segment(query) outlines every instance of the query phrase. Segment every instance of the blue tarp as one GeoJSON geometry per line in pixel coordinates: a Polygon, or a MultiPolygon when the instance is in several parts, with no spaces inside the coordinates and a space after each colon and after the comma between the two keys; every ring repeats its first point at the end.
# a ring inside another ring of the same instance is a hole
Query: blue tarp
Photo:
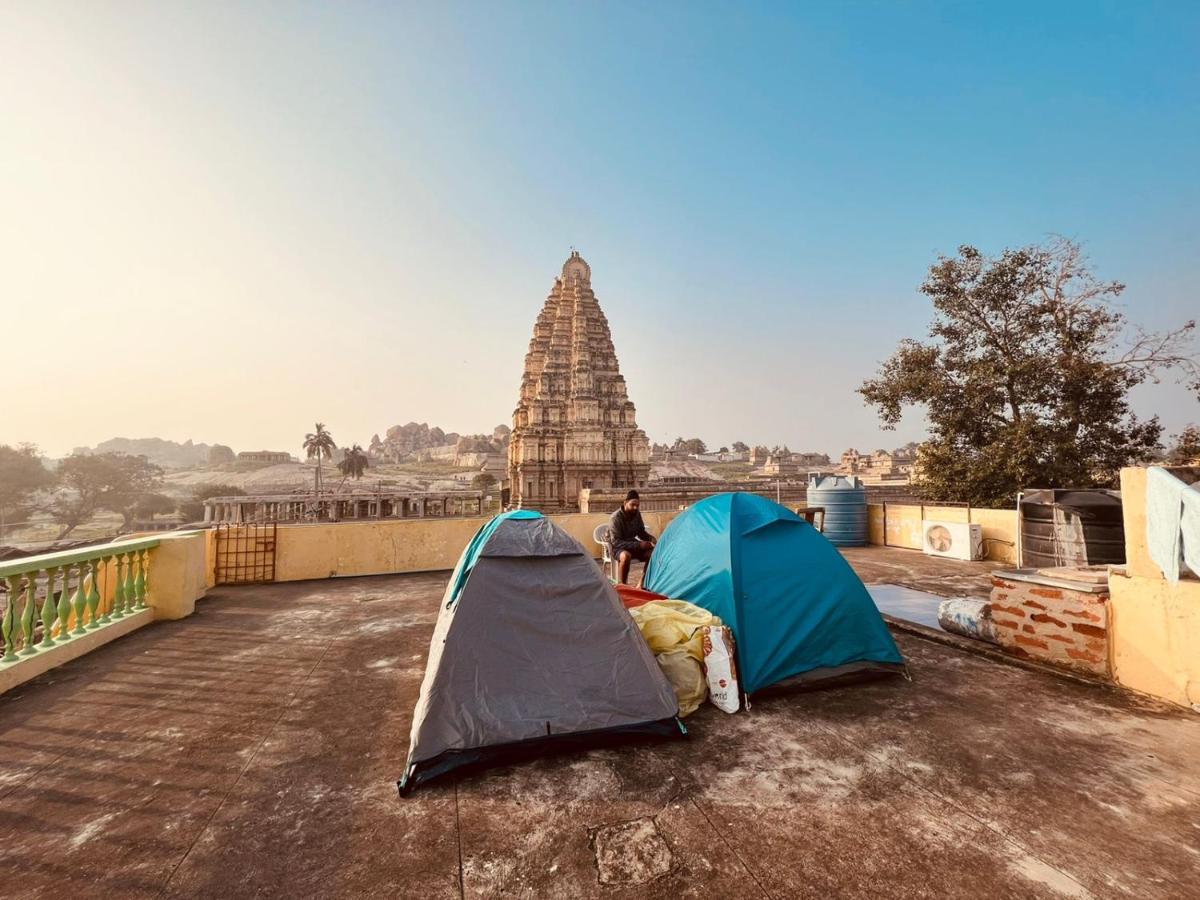
{"type": "Polygon", "coordinates": [[[450,588],[447,595],[446,604],[447,608],[456,601],[487,542],[502,522],[508,519],[535,519],[543,517],[540,512],[529,510],[513,510],[496,516],[483,525],[475,534],[460,557],[450,580],[450,588]]]}
{"type": "Polygon", "coordinates": [[[653,554],[646,583],[647,589],[691,602],[721,617],[734,630],[742,687],[746,694],[795,676],[864,663],[902,667],[903,658],[864,585],[836,548],[807,521],[767,498],[745,493],[727,493],[710,496],[682,512],[666,529],[653,554]]]}

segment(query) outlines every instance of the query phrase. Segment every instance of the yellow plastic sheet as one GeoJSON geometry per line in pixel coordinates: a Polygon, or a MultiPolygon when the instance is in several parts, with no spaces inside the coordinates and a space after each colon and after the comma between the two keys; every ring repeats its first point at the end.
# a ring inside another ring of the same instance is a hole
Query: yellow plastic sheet
{"type": "Polygon", "coordinates": [[[720,618],[684,600],[674,599],[653,601],[628,610],[654,653],[681,648],[686,648],[692,658],[699,662],[703,662],[702,634],[700,630],[705,625],[722,625],[720,618]]]}
{"type": "Polygon", "coordinates": [[[694,712],[707,696],[707,686],[702,667],[703,657],[703,627],[709,625],[722,625],[720,618],[684,600],[670,599],[653,601],[629,610],[662,669],[675,691],[679,704],[681,717],[694,712]]]}
{"type": "Polygon", "coordinates": [[[679,705],[679,716],[684,717],[695,711],[708,696],[707,683],[700,663],[693,659],[686,649],[681,648],[656,654],[656,659],[661,669],[674,689],[679,705]]]}

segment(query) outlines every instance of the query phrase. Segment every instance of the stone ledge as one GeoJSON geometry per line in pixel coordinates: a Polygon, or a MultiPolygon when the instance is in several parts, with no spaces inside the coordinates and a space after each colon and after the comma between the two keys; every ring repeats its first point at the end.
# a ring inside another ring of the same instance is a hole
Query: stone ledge
{"type": "Polygon", "coordinates": [[[122,618],[41,651],[34,655],[0,666],[0,695],[48,671],[80,657],[108,643],[149,624],[154,621],[154,609],[146,608],[126,615],[122,618]]]}

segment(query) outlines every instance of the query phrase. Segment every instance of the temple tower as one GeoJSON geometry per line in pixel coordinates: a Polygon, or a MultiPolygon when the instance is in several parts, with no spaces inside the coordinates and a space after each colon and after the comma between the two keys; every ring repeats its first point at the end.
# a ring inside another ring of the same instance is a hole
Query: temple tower
{"type": "Polygon", "coordinates": [[[519,401],[513,415],[513,430],[509,448],[509,468],[512,504],[543,511],[576,511],[580,489],[644,487],[649,473],[649,441],[637,424],[634,405],[628,398],[624,377],[620,374],[608,324],[591,288],[591,268],[576,250],[572,252],[554,284],[537,319],[525,362],[519,401]]]}

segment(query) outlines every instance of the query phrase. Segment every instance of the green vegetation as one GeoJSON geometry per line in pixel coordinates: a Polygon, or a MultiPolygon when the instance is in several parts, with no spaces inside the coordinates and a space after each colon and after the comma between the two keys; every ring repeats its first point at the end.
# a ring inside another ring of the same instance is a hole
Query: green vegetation
{"type": "Polygon", "coordinates": [[[316,459],[315,480],[315,490],[319,492],[322,484],[322,461],[331,459],[336,446],[332,437],[323,424],[318,422],[313,433],[307,433],[301,447],[306,451],[307,459],[316,459]]]}
{"type": "Polygon", "coordinates": [[[24,444],[15,448],[0,444],[0,521],[13,522],[23,520],[33,509],[33,500],[38,491],[48,488],[54,481],[54,475],[43,466],[42,457],[35,446],[24,444]]]}
{"type": "Polygon", "coordinates": [[[338,464],[338,468],[343,477],[343,483],[348,476],[360,481],[369,465],[368,456],[359,444],[355,444],[345,452],[343,458],[338,464]]]}
{"type": "Polygon", "coordinates": [[[162,484],[163,470],[142,456],[129,456],[119,452],[87,455],[74,455],[65,459],[59,469],[56,489],[47,509],[60,527],[57,539],[64,538],[81,525],[87,523],[101,510],[120,513],[126,530],[132,525],[139,503],[145,503],[149,495],[161,496],[157,493],[162,484]]]}
{"type": "Polygon", "coordinates": [[[1167,456],[1168,463],[1179,465],[1200,465],[1200,426],[1193,424],[1184,428],[1180,434],[1175,436],[1174,442],[1167,456]]]}
{"type": "Polygon", "coordinates": [[[963,246],[956,257],[938,259],[920,290],[932,300],[935,313],[927,343],[906,339],[873,379],[866,380],[858,391],[877,410],[885,428],[894,427],[909,406],[924,407],[931,436],[920,448],[915,486],[923,498],[1007,506],[1020,488],[1113,486],[1119,467],[1151,459],[1158,449],[1162,428],[1156,416],[1143,422],[1129,409],[1129,390],[1172,369],[1200,395],[1200,363],[1189,347],[1194,321],[1160,335],[1129,327],[1115,303],[1125,285],[1098,280],[1078,244],[1057,238],[1046,245],[1005,251],[998,259],[985,258],[975,247],[963,246]]]}
{"type": "Polygon", "coordinates": [[[705,443],[702,439],[694,437],[686,439],[678,436],[672,446],[672,450],[678,452],[685,454],[694,454],[699,455],[707,452],[707,448],[705,443]]]}

